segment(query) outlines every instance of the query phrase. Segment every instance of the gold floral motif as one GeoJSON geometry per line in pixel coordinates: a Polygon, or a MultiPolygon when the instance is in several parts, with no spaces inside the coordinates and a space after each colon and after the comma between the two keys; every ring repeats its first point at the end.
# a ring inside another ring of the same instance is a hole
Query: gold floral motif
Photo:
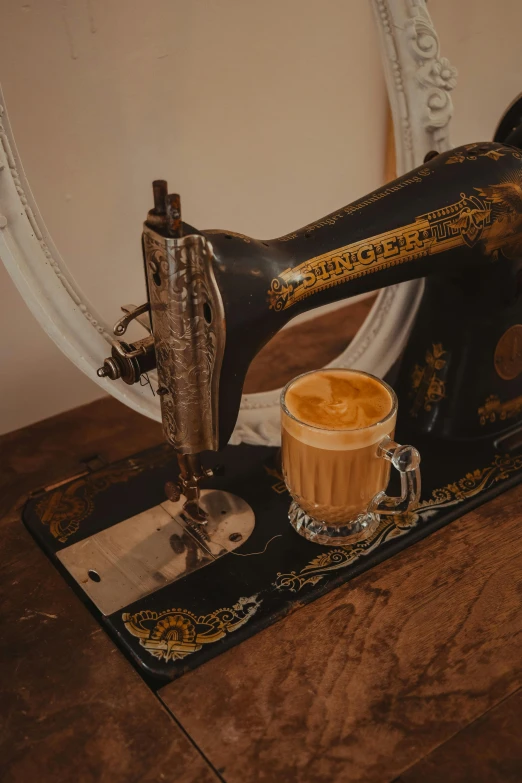
{"type": "Polygon", "coordinates": [[[491,149],[487,151],[479,154],[480,157],[487,157],[495,161],[497,161],[506,154],[504,153],[506,152],[501,152],[497,149],[491,149]]]}
{"type": "Polygon", "coordinates": [[[209,614],[197,616],[186,609],[172,609],[159,612],[147,610],[134,614],[122,613],[122,619],[128,632],[140,640],[140,644],[153,656],[166,662],[181,659],[201,649],[204,644],[215,642],[247,623],[261,605],[257,595],[242,598],[231,608],[219,609],[209,614]]]}
{"type": "Polygon", "coordinates": [[[456,151],[446,159],[445,164],[451,164],[462,163],[468,160],[476,160],[480,157],[486,157],[496,161],[508,154],[518,160],[522,160],[522,153],[515,148],[507,146],[502,146],[491,149],[480,143],[473,143],[464,146],[456,151]],[[466,150],[467,154],[462,150],[466,150]]]}
{"type": "Polygon", "coordinates": [[[307,585],[315,585],[332,571],[345,568],[362,556],[368,555],[384,542],[406,534],[411,529],[432,517],[437,510],[454,506],[478,494],[522,469],[522,456],[514,458],[507,455],[496,455],[489,466],[469,472],[458,481],[434,490],[429,500],[421,501],[415,510],[393,517],[382,517],[375,533],[371,539],[343,547],[336,548],[320,554],[297,573],[293,571],[289,573],[278,573],[274,585],[279,590],[287,589],[295,593],[307,585]]]}
{"type": "Polygon", "coordinates": [[[97,472],[90,474],[45,495],[36,503],[35,509],[42,523],[49,526],[52,536],[62,543],[66,542],[71,536],[79,530],[81,522],[87,518],[94,510],[94,497],[116,483],[124,483],[145,470],[155,466],[163,464],[172,458],[172,448],[166,445],[155,452],[139,459],[131,459],[122,464],[97,472]]]}
{"type": "Polygon", "coordinates": [[[474,160],[477,157],[470,156],[466,156],[462,150],[458,150],[447,158],[445,162],[447,164],[463,163],[466,159],[470,159],[474,160]]]}
{"type": "Polygon", "coordinates": [[[412,372],[411,380],[412,382],[412,389],[411,396],[415,397],[410,413],[411,416],[416,417],[422,407],[427,412],[431,411],[433,405],[446,397],[446,387],[445,383],[438,374],[446,365],[447,360],[442,358],[447,352],[442,349],[442,344],[438,343],[434,343],[431,350],[427,350],[425,357],[426,364],[423,366],[416,364],[412,372]]]}

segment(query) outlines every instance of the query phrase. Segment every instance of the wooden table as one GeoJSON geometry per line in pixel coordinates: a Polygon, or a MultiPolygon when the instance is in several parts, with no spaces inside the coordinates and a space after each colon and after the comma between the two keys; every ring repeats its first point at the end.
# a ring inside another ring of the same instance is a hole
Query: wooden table
{"type": "Polygon", "coordinates": [[[508,492],[171,684],[153,694],[28,535],[20,520],[20,507],[31,490],[57,482],[102,462],[115,461],[161,441],[161,428],[108,398],[0,438],[0,595],[0,779],[6,783],[157,782],[298,783],[441,783],[508,783],[522,780],[522,576],[522,487],[508,492]]]}

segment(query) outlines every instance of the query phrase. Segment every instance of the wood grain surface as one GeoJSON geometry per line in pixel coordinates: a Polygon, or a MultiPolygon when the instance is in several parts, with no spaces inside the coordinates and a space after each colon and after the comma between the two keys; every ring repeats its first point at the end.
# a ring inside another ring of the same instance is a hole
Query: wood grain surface
{"type": "Polygon", "coordinates": [[[82,460],[96,453],[113,460],[162,440],[159,427],[108,398],[0,439],[0,491],[4,512],[0,519],[0,779],[4,783],[48,783],[127,783],[142,782],[211,783],[218,779],[158,700],[102,630],[28,534],[20,521],[19,503],[28,489],[85,469],[82,460]],[[13,510],[4,511],[11,502],[13,510]]]}
{"type": "Polygon", "coordinates": [[[333,592],[162,689],[161,698],[228,783],[248,781],[318,783],[389,782],[519,687],[522,673],[522,562],[521,515],[522,486],[489,503],[333,592]]]}
{"type": "MultiPolygon", "coordinates": [[[[162,441],[161,427],[108,398],[0,438],[0,779],[7,783],[48,782],[103,783],[166,782],[298,783],[391,783],[492,783],[522,780],[517,726],[521,726],[522,595],[521,486],[486,505],[161,690],[161,698],[189,735],[190,740],[108,638],[23,528],[18,512],[29,491],[87,470],[89,465],[115,461],[162,441]]],[[[249,376],[249,391],[275,388],[300,371],[322,365],[340,351],[366,313],[367,304],[356,314],[331,313],[325,320],[289,329],[260,355],[249,376]],[[339,343],[340,327],[347,329],[339,343]]]]}
{"type": "Polygon", "coordinates": [[[476,783],[520,783],[522,779],[522,691],[520,690],[479,718],[400,776],[394,783],[476,783]]]}
{"type": "Polygon", "coordinates": [[[161,425],[138,414],[111,398],[107,397],[0,437],[0,514],[4,513],[17,502],[22,502],[29,492],[86,469],[85,461],[96,455],[104,462],[110,463],[162,442],[161,425]]]}

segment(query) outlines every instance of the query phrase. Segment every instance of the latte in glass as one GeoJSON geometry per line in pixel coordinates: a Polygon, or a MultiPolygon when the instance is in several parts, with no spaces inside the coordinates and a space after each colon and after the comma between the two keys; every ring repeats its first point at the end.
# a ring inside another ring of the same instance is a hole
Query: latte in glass
{"type": "Polygon", "coordinates": [[[394,513],[389,508],[377,509],[376,498],[385,497],[394,452],[412,447],[402,447],[393,442],[397,413],[397,399],[392,389],[381,380],[363,372],[340,369],[326,369],[303,374],[290,382],[283,391],[281,402],[282,416],[282,460],[285,483],[294,501],[289,520],[306,537],[324,543],[338,543],[346,539],[355,540],[369,535],[378,522],[377,512],[394,513]]]}

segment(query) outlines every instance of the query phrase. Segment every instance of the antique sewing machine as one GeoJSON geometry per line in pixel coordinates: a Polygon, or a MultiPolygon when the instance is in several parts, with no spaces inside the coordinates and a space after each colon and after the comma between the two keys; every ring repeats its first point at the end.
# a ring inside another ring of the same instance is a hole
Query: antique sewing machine
{"type": "Polygon", "coordinates": [[[114,328],[113,350],[98,372],[116,383],[136,383],[156,367],[164,433],[169,445],[32,500],[25,513],[26,524],[59,565],[70,575],[133,660],[153,679],[170,679],[291,611],[295,601],[308,601],[522,479],[522,363],[522,156],[518,123],[510,119],[498,143],[471,143],[446,153],[429,155],[422,166],[328,216],[283,237],[264,241],[225,231],[200,231],[182,221],[179,195],[169,195],[165,181],[153,182],[154,203],[143,228],[143,251],[148,301],[139,307],[128,306],[114,328]],[[386,518],[372,540],[332,550],[300,539],[285,521],[289,502],[278,468],[276,449],[227,445],[237,417],[245,376],[252,360],[264,344],[294,316],[315,307],[419,277],[427,277],[423,298],[406,350],[389,379],[400,397],[399,437],[419,447],[423,460],[424,491],[418,509],[398,520],[386,518]],[[149,332],[141,340],[125,341],[127,329],[135,319],[149,332]]]}

